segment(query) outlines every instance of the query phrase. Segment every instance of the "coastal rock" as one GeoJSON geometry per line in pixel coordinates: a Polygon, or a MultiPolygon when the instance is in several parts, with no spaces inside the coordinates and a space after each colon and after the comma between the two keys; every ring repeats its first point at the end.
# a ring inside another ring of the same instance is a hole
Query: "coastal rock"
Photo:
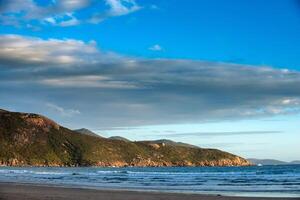
{"type": "Polygon", "coordinates": [[[60,126],[53,121],[45,117],[34,114],[25,114],[20,117],[23,118],[29,126],[37,126],[43,128],[44,128],[45,131],[49,131],[50,128],[59,129],[60,126]]]}

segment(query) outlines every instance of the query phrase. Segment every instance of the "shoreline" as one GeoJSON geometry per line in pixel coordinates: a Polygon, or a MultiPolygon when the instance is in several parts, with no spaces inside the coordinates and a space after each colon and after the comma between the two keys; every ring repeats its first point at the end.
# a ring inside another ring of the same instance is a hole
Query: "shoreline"
{"type": "Polygon", "coordinates": [[[233,196],[226,196],[215,194],[206,194],[184,193],[171,192],[159,191],[139,191],[116,189],[111,189],[101,188],[97,189],[89,188],[61,186],[57,185],[24,183],[14,183],[0,182],[0,200],[33,200],[37,199],[42,200],[46,200],[50,199],[55,200],[72,200],[76,199],[81,200],[89,199],[92,200],[96,199],[101,200],[142,200],[140,199],[147,200],[161,199],[168,200],[177,200],[181,199],[190,200],[248,200],[285,200],[300,199],[299,197],[255,197],[233,196]]]}
{"type": "MultiPolygon", "coordinates": [[[[155,164],[151,165],[147,164],[136,164],[138,165],[132,164],[124,163],[117,161],[116,163],[118,164],[107,164],[103,163],[99,164],[83,165],[69,165],[59,164],[51,165],[37,164],[33,165],[25,164],[7,164],[0,160],[0,167],[51,167],[66,168],[89,167],[110,168],[131,168],[129,167],[138,168],[144,168],[151,167],[149,168],[168,167],[244,167],[259,166],[252,163],[244,164],[223,164],[224,160],[216,161],[207,161],[201,162],[197,164],[184,163],[178,164],[155,164]]],[[[17,163],[19,162],[12,160],[17,163]]]]}

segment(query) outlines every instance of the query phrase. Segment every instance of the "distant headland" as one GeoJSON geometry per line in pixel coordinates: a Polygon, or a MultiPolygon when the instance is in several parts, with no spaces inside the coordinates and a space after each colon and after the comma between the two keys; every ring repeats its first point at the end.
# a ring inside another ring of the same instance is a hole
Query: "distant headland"
{"type": "Polygon", "coordinates": [[[182,166],[247,166],[252,164],[249,161],[241,157],[222,151],[215,149],[206,149],[183,143],[179,143],[168,140],[146,141],[137,141],[133,142],[121,137],[104,138],[92,132],[87,129],[71,130],[60,125],[46,117],[36,114],[28,113],[12,112],[4,110],[0,110],[0,166],[92,166],[115,167],[135,166],[140,167],[182,166]]]}

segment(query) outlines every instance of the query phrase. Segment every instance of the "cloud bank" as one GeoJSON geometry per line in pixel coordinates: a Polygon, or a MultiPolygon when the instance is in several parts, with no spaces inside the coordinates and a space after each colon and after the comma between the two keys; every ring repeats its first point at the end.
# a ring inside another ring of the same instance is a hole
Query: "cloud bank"
{"type": "Polygon", "coordinates": [[[85,120],[88,126],[101,127],[130,126],[173,123],[195,123],[208,121],[242,119],[299,113],[300,109],[300,72],[281,69],[225,63],[187,60],[134,58],[100,50],[94,41],[89,42],[67,39],[63,40],[53,39],[45,40],[38,38],[15,35],[1,35],[0,40],[0,86],[0,90],[12,91],[6,94],[15,97],[33,90],[31,98],[37,99],[57,105],[68,105],[76,110],[80,110],[82,114],[74,116],[85,120]]]}

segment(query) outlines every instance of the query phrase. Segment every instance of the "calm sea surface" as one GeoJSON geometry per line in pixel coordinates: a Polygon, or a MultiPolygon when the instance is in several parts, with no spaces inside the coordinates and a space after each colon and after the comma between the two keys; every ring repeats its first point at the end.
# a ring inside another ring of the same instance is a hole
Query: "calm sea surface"
{"type": "Polygon", "coordinates": [[[300,197],[300,165],[281,165],[283,166],[239,167],[206,167],[146,168],[97,168],[93,167],[83,168],[46,168],[24,167],[19,168],[11,167],[0,167],[0,182],[6,182],[52,184],[61,186],[103,189],[114,189],[137,190],[175,192],[215,194],[227,195],[246,196],[300,197]]]}

